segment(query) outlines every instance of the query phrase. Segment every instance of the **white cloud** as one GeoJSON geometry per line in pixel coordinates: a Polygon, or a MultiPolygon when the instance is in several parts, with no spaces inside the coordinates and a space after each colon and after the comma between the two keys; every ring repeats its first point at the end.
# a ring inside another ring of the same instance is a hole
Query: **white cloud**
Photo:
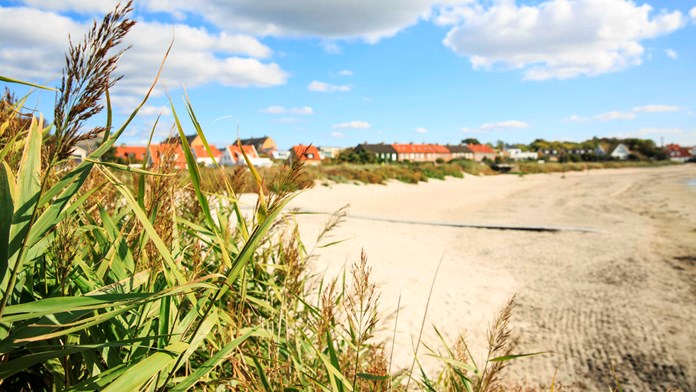
{"type": "Polygon", "coordinates": [[[423,127],[419,127],[414,130],[418,133],[419,133],[423,134],[428,132],[428,129],[423,127]]]}
{"type": "Polygon", "coordinates": [[[349,70],[340,70],[342,71],[338,71],[337,74],[343,76],[351,76],[353,75],[353,71],[349,70]]]}
{"type": "Polygon", "coordinates": [[[316,81],[312,81],[307,87],[307,91],[320,92],[346,92],[351,91],[351,85],[334,85],[322,82],[316,81]]]}
{"type": "Polygon", "coordinates": [[[146,116],[156,116],[161,114],[162,117],[171,115],[171,111],[168,106],[162,106],[146,105],[139,109],[141,110],[137,113],[146,116]]]}
{"type": "Polygon", "coordinates": [[[666,55],[670,58],[674,60],[675,60],[678,58],[678,54],[675,50],[671,49],[666,49],[665,52],[666,55]]]}
{"type": "Polygon", "coordinates": [[[221,29],[233,31],[243,31],[258,35],[319,37],[328,40],[357,38],[372,43],[384,38],[393,36],[406,27],[417,24],[419,20],[429,19],[433,5],[445,2],[441,0],[334,0],[328,1],[306,0],[267,0],[263,1],[243,0],[200,0],[195,2],[188,0],[146,0],[143,5],[150,10],[174,13],[183,11],[197,15],[210,21],[221,29]]]}
{"type": "Polygon", "coordinates": [[[258,110],[261,112],[271,114],[283,114],[288,113],[302,115],[309,115],[314,113],[312,107],[306,106],[288,109],[283,106],[274,105],[258,110]]]}
{"type": "Polygon", "coordinates": [[[503,129],[513,129],[526,128],[530,125],[522,121],[512,120],[507,120],[509,121],[504,121],[492,123],[485,123],[480,126],[480,130],[503,129]]]}
{"type": "Polygon", "coordinates": [[[633,112],[653,113],[668,112],[674,112],[682,110],[679,106],[664,105],[647,105],[633,108],[633,112]]]}
{"type": "Polygon", "coordinates": [[[564,120],[572,122],[587,122],[591,120],[587,118],[580,116],[574,114],[564,119],[564,120]]]}
{"type": "Polygon", "coordinates": [[[332,128],[357,129],[367,129],[371,128],[371,124],[367,122],[363,121],[351,121],[349,122],[345,122],[332,125],[332,128]]]}
{"type": "Polygon", "coordinates": [[[514,0],[492,1],[487,7],[477,2],[471,5],[444,7],[435,18],[436,23],[454,25],[442,42],[460,56],[468,56],[474,69],[522,69],[526,80],[566,79],[584,75],[591,76],[617,71],[641,64],[644,52],[641,41],[672,33],[686,25],[686,19],[680,11],[664,12],[651,16],[652,8],[648,5],[638,5],[630,0],[547,0],[535,5],[518,6],[514,0]]]}
{"type": "Polygon", "coordinates": [[[696,7],[694,7],[690,10],[689,14],[692,20],[692,23],[696,24],[696,7]]]}
{"type": "Polygon", "coordinates": [[[333,132],[329,135],[335,138],[343,138],[345,135],[341,132],[339,132],[335,131],[337,132],[333,132]]]}
{"type": "Polygon", "coordinates": [[[258,110],[265,113],[274,114],[282,114],[287,112],[286,108],[282,106],[269,106],[269,107],[262,109],[258,110]]]}
{"type": "MultiPolygon", "coordinates": [[[[112,91],[114,95],[142,97],[153,80],[170,42],[174,37],[174,45],[165,65],[160,81],[169,88],[190,87],[211,83],[237,87],[269,87],[286,83],[288,75],[278,64],[259,61],[271,56],[272,51],[256,39],[246,35],[219,33],[210,33],[202,28],[196,28],[181,24],[170,24],[138,22],[123,42],[133,46],[123,55],[116,72],[125,76],[112,91]]],[[[0,64],[3,74],[17,78],[33,80],[45,83],[58,79],[68,44],[68,33],[78,42],[92,23],[79,23],[65,16],[51,12],[19,7],[0,7],[0,64]]],[[[162,93],[158,89],[154,95],[162,93]]]]}
{"type": "Polygon", "coordinates": [[[92,0],[88,1],[80,0],[63,0],[59,1],[49,0],[24,0],[23,3],[29,6],[50,11],[74,11],[78,13],[106,13],[114,9],[116,5],[121,2],[118,0],[92,0]]]}
{"type": "Polygon", "coordinates": [[[631,112],[627,112],[612,111],[605,113],[594,116],[593,119],[601,121],[629,120],[635,119],[636,115],[631,112]]]}
{"type": "Polygon", "coordinates": [[[297,108],[293,108],[289,111],[294,114],[305,115],[309,115],[314,113],[313,108],[309,106],[305,106],[297,108]]]}

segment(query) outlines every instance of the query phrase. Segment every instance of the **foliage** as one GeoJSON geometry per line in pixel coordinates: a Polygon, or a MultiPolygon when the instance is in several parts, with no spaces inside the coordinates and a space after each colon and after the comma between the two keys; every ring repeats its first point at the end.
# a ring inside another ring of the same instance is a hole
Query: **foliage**
{"type": "Polygon", "coordinates": [[[481,144],[477,138],[467,138],[462,140],[462,144],[466,145],[470,144],[477,145],[481,144]]]}

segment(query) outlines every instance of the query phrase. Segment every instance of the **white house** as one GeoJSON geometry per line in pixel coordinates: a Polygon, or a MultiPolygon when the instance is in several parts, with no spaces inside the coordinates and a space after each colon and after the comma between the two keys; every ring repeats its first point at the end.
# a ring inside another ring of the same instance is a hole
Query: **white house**
{"type": "Polygon", "coordinates": [[[628,159],[628,157],[630,153],[630,151],[627,146],[622,143],[619,143],[614,149],[611,153],[610,156],[617,159],[624,160],[628,159]]]}
{"type": "MultiPolygon", "coordinates": [[[[221,165],[226,166],[245,165],[247,164],[241,150],[238,145],[228,145],[224,150],[222,154],[221,165]]],[[[268,158],[260,158],[254,145],[243,145],[242,147],[249,160],[254,167],[269,167],[272,165],[272,161],[268,158]]]]}
{"type": "Polygon", "coordinates": [[[525,152],[518,148],[507,148],[506,151],[509,157],[515,161],[524,160],[538,160],[538,152],[525,152]]]}
{"type": "Polygon", "coordinates": [[[288,160],[290,156],[290,151],[288,150],[276,150],[271,153],[273,159],[280,160],[288,160]]]}
{"type": "Polygon", "coordinates": [[[208,154],[208,152],[203,145],[190,146],[193,153],[197,163],[209,167],[214,165],[216,160],[219,163],[223,154],[214,146],[209,146],[211,154],[208,154]]]}
{"type": "Polygon", "coordinates": [[[87,150],[78,146],[75,146],[71,152],[70,159],[71,159],[77,163],[81,163],[88,155],[88,154],[87,150]]]}

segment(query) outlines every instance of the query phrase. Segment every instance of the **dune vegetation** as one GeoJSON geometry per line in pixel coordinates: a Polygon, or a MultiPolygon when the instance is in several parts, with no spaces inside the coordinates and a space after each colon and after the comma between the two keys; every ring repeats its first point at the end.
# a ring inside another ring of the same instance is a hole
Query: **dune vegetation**
{"type": "MultiPolygon", "coordinates": [[[[242,209],[234,177],[219,168],[214,187],[204,185],[204,177],[188,147],[184,134],[194,132],[205,139],[190,102],[170,106],[187,160],[187,176],[179,176],[171,165],[135,168],[99,160],[128,128],[149,97],[149,92],[122,124],[114,124],[108,91],[120,80],[115,74],[120,55],[119,44],[132,26],[130,2],[113,10],[78,43],[70,46],[51,121],[25,107],[28,96],[16,99],[9,93],[3,97],[0,108],[0,386],[5,390],[127,391],[134,390],[159,390],[372,391],[425,390],[484,391],[501,389],[500,371],[512,356],[509,323],[513,302],[508,303],[490,327],[487,357],[474,362],[463,339],[440,351],[416,350],[411,369],[392,369],[386,344],[372,338],[378,319],[379,293],[372,282],[366,254],[343,277],[328,279],[313,274],[309,266],[313,254],[302,243],[291,213],[284,211],[307,172],[299,165],[278,167],[272,176],[263,178],[249,165],[258,201],[252,211],[242,209]],[[69,156],[78,141],[98,139],[98,147],[78,164],[69,156]],[[432,375],[420,368],[417,353],[440,358],[442,370],[432,375]],[[106,114],[103,126],[87,127],[97,113],[106,114]]],[[[319,244],[329,245],[325,235],[342,219],[337,213],[317,239],[319,244]]],[[[1,81],[47,89],[3,76],[1,81]]],[[[158,83],[155,75],[150,92],[158,83]]]]}

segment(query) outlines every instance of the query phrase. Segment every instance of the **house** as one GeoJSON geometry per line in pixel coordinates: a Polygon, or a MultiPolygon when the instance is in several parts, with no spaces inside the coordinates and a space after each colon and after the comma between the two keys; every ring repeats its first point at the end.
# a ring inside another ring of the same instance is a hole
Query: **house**
{"type": "Polygon", "coordinates": [[[191,145],[191,149],[195,158],[197,163],[207,167],[215,165],[215,162],[220,163],[223,153],[218,149],[214,146],[209,146],[211,155],[207,150],[203,144],[197,145],[191,145]]]}
{"type": "Polygon", "coordinates": [[[271,153],[271,157],[274,159],[278,160],[282,160],[284,161],[289,159],[290,155],[290,151],[288,150],[276,150],[271,153]]]}
{"type": "Polygon", "coordinates": [[[82,161],[88,156],[88,151],[85,149],[79,146],[75,146],[71,152],[70,156],[70,160],[78,164],[83,162],[82,161]]]}
{"type": "Polygon", "coordinates": [[[268,167],[272,166],[272,162],[269,158],[263,157],[259,157],[258,153],[253,145],[242,145],[240,149],[239,145],[233,144],[224,148],[222,153],[221,164],[225,166],[234,166],[238,165],[246,167],[247,163],[243,156],[246,154],[253,167],[268,167]]]}
{"type": "Polygon", "coordinates": [[[478,162],[479,162],[485,159],[490,160],[495,160],[496,152],[490,146],[483,144],[469,144],[468,147],[473,153],[473,159],[478,162]]]}
{"type": "Polygon", "coordinates": [[[444,146],[436,144],[416,144],[411,143],[407,144],[391,144],[397,154],[397,160],[402,161],[406,160],[420,162],[435,162],[438,158],[447,161],[451,160],[451,152],[444,146]]]}
{"type": "Polygon", "coordinates": [[[690,149],[676,144],[669,144],[665,146],[665,150],[669,157],[670,161],[679,162],[685,162],[690,159],[693,155],[693,150],[690,151],[690,149]]]}
{"type": "Polygon", "coordinates": [[[538,152],[529,152],[523,151],[519,148],[514,147],[512,148],[505,148],[505,152],[509,158],[516,161],[527,160],[538,160],[538,152]]]}
{"type": "Polygon", "coordinates": [[[610,155],[613,158],[617,159],[624,160],[628,159],[629,154],[631,153],[627,146],[622,143],[619,143],[612,151],[610,155]]]}
{"type": "Polygon", "coordinates": [[[369,153],[374,154],[380,161],[385,162],[390,162],[397,161],[397,152],[395,148],[391,145],[382,143],[378,144],[370,144],[364,143],[357,146],[356,145],[355,152],[365,151],[369,153]]]}
{"type": "Polygon", "coordinates": [[[272,156],[273,151],[277,150],[278,148],[274,140],[267,136],[263,136],[265,137],[255,138],[241,139],[240,141],[242,145],[253,145],[259,154],[264,155],[272,156]]]}
{"type": "MultiPolygon", "coordinates": [[[[201,138],[200,138],[198,134],[192,134],[190,135],[186,135],[185,138],[187,142],[191,147],[198,146],[203,146],[203,142],[201,138]]],[[[171,136],[164,140],[161,144],[181,144],[181,138],[177,135],[175,136],[171,136]]]]}
{"type": "Polygon", "coordinates": [[[315,146],[311,145],[307,146],[301,144],[293,146],[290,152],[289,162],[292,163],[298,160],[304,164],[313,165],[317,165],[321,164],[320,155],[318,150],[315,146]]]}
{"type": "Polygon", "coordinates": [[[474,156],[473,152],[465,145],[444,145],[450,152],[452,159],[464,159],[473,160],[474,156]]]}
{"type": "Polygon", "coordinates": [[[124,161],[128,163],[137,163],[142,162],[145,160],[147,152],[147,147],[143,146],[130,146],[122,145],[115,148],[115,157],[124,161]]]}
{"type": "Polygon", "coordinates": [[[338,157],[340,153],[341,149],[340,147],[333,147],[321,146],[323,147],[318,147],[321,159],[334,159],[338,157]]]}
{"type": "Polygon", "coordinates": [[[151,144],[149,147],[148,166],[152,168],[167,168],[169,167],[179,169],[186,169],[187,165],[185,155],[181,145],[174,143],[170,143],[166,144],[155,145],[151,144]]]}

